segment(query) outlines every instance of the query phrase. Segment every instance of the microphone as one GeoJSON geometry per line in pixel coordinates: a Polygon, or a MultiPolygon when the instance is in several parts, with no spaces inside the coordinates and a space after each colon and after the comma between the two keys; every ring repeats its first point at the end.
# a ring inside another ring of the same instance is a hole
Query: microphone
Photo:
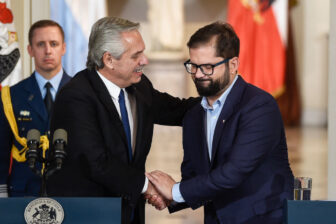
{"type": "Polygon", "coordinates": [[[56,164],[56,170],[60,170],[62,166],[62,164],[66,156],[65,148],[67,144],[67,132],[63,129],[57,129],[54,133],[53,139],[54,151],[54,156],[56,164]]]}
{"type": "Polygon", "coordinates": [[[32,129],[28,131],[27,136],[27,146],[28,148],[25,155],[27,161],[30,169],[35,169],[35,164],[38,159],[39,155],[38,150],[39,149],[40,133],[39,131],[35,129],[32,129]]]}

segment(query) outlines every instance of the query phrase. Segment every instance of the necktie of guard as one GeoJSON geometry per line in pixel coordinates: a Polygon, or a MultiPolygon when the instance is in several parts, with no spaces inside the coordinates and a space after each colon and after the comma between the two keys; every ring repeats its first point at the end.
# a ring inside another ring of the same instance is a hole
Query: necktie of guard
{"type": "Polygon", "coordinates": [[[53,105],[53,101],[51,93],[52,84],[51,86],[50,82],[47,82],[45,85],[46,90],[46,94],[44,100],[45,105],[49,116],[50,116],[52,109],[53,105]]]}
{"type": "Polygon", "coordinates": [[[119,102],[120,110],[122,121],[126,136],[127,140],[128,149],[129,157],[129,161],[132,161],[132,154],[131,137],[130,126],[129,124],[128,115],[125,103],[125,100],[124,91],[121,89],[119,96],[119,102]]]}

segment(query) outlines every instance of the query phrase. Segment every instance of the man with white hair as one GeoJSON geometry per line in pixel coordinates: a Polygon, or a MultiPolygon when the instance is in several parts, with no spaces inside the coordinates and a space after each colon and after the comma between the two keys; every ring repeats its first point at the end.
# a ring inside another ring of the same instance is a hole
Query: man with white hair
{"type": "MultiPolygon", "coordinates": [[[[107,17],[99,20],[93,25],[89,40],[89,51],[86,69],[78,73],[66,87],[59,93],[55,106],[54,116],[52,122],[52,129],[64,128],[68,133],[68,145],[66,150],[68,155],[61,170],[49,179],[47,188],[49,196],[102,197],[122,196],[122,223],[144,223],[144,208],[145,200],[141,194],[156,194],[155,189],[145,176],[145,162],[151,146],[154,123],[166,125],[181,125],[184,113],[199,100],[181,100],[155,90],[151,83],[142,71],[148,60],[144,54],[145,46],[142,38],[138,30],[139,24],[124,19],[107,17]]],[[[156,206],[162,210],[166,205],[163,200],[156,206]]]]}

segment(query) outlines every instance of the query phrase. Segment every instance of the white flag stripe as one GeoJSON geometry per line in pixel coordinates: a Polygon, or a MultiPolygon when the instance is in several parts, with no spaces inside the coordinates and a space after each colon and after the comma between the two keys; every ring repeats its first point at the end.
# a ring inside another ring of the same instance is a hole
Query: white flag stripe
{"type": "Polygon", "coordinates": [[[100,18],[106,16],[106,5],[105,0],[50,0],[51,12],[51,18],[59,23],[63,27],[65,34],[65,39],[67,48],[65,56],[63,58],[63,66],[68,74],[72,76],[81,70],[85,68],[88,50],[88,40],[92,25],[100,18]]]}
{"type": "Polygon", "coordinates": [[[278,29],[283,43],[286,48],[287,44],[287,40],[288,24],[288,0],[277,0],[272,3],[272,9],[274,13],[275,18],[277,23],[278,29]]]}

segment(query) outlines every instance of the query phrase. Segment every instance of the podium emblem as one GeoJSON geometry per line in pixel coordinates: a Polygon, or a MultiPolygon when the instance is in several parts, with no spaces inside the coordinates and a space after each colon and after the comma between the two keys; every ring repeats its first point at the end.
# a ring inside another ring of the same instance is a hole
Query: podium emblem
{"type": "Polygon", "coordinates": [[[29,203],[26,208],[24,214],[25,220],[27,224],[61,224],[64,218],[64,211],[62,207],[56,200],[49,198],[37,198],[29,203]]]}

